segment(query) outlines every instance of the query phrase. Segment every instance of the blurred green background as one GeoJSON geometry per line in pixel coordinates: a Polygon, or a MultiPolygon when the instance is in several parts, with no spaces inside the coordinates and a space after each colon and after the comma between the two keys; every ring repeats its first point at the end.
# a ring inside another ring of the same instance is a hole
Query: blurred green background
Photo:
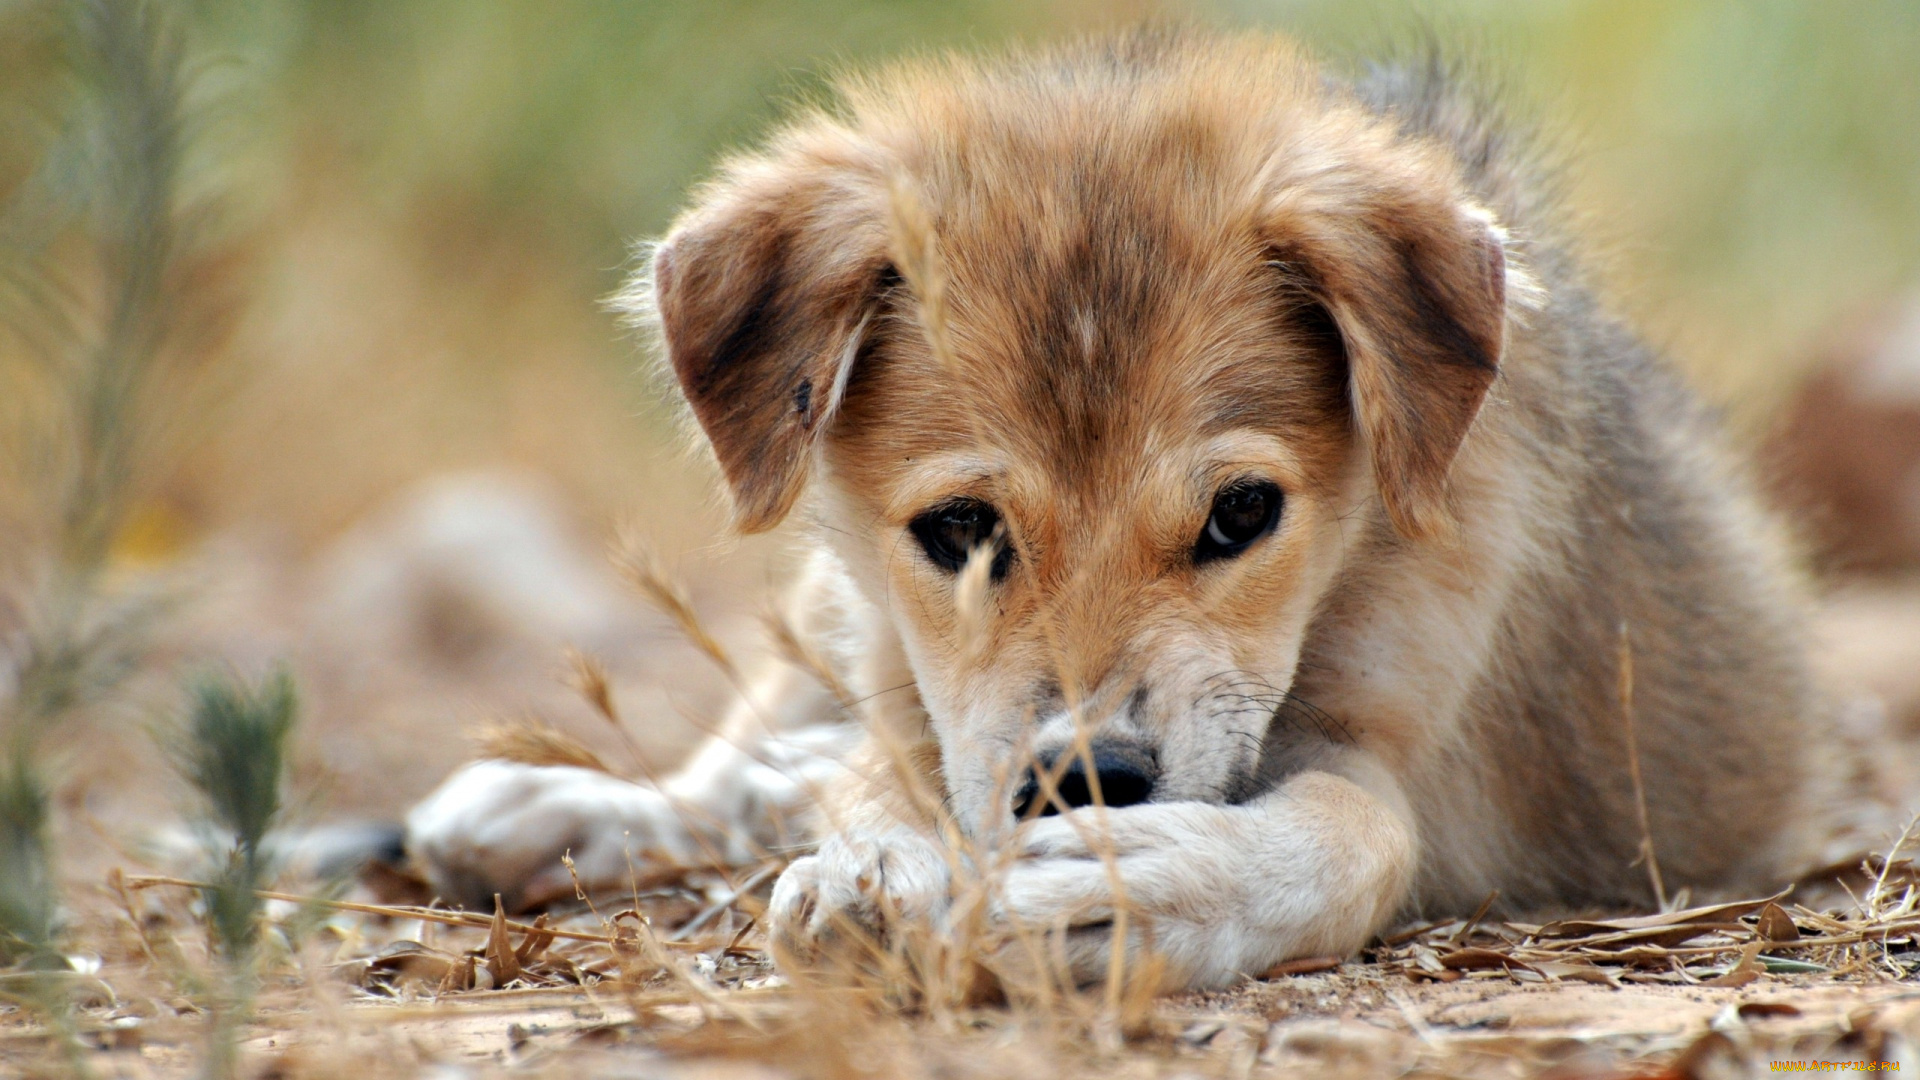
{"type": "MultiPolygon", "coordinates": [[[[1920,274],[1920,4],[1905,0],[1839,5],[1766,0],[1463,0],[1422,4],[1270,0],[1186,4],[891,0],[796,3],[641,0],[203,0],[185,7],[196,69],[199,182],[222,193],[225,228],[246,241],[246,320],[235,346],[252,373],[165,490],[170,521],[193,536],[242,521],[271,521],[301,543],[317,543],[398,484],[433,470],[507,461],[556,475],[595,516],[706,489],[660,458],[660,417],[633,350],[598,304],[618,283],[630,241],[656,233],[719,151],[752,140],[835,66],[922,49],[988,46],[1157,17],[1290,30],[1346,65],[1381,47],[1430,34],[1484,60],[1520,113],[1566,153],[1574,201],[1609,293],[1751,430],[1798,376],[1824,336],[1920,274]]],[[[0,89],[15,108],[44,90],[43,3],[0,4],[0,89]]],[[[31,127],[13,122],[1,179],[18,180],[34,153],[31,127]]]]}

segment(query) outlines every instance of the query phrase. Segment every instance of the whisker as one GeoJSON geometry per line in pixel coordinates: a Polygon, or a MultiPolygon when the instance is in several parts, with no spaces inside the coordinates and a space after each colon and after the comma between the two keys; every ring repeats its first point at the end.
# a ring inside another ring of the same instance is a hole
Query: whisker
{"type": "Polygon", "coordinates": [[[1352,746],[1355,741],[1351,733],[1344,723],[1326,711],[1306,700],[1289,694],[1286,699],[1276,710],[1276,718],[1284,711],[1297,710],[1313,723],[1323,738],[1352,746]]]}

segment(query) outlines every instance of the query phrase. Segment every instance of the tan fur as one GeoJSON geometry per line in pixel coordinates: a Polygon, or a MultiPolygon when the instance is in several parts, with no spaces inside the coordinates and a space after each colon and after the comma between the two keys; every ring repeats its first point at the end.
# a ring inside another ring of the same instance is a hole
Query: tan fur
{"type": "MultiPolygon", "coordinates": [[[[1014,826],[1008,773],[1078,737],[1125,737],[1151,747],[1160,770],[1150,803],[1107,812],[1128,893],[1158,924],[1174,981],[1206,985],[1285,957],[1354,949],[1396,914],[1466,912],[1497,888],[1505,908],[1648,903],[1615,658],[1623,626],[1634,654],[1634,711],[1654,848],[1670,889],[1770,889],[1809,864],[1838,795],[1828,711],[1805,674],[1796,586],[1780,543],[1683,389],[1583,290],[1550,203],[1497,126],[1432,69],[1340,85],[1285,41],[1144,33],[1032,55],[909,63],[843,82],[837,110],[798,118],[759,150],[730,161],[658,247],[629,304],[658,318],[667,361],[726,477],[741,528],[764,530],[801,505],[819,549],[814,584],[870,726],[939,765],[933,786],[962,834],[994,844],[1014,826]],[[958,495],[990,502],[1003,518],[1013,561],[968,614],[960,578],[930,563],[907,530],[915,515],[958,495]],[[1287,497],[1279,528],[1235,558],[1197,564],[1193,554],[1217,490],[1246,477],[1274,481],[1287,497]]],[[[943,865],[892,826],[919,813],[873,758],[844,781],[826,848],[792,869],[775,896],[775,930],[803,943],[820,914],[885,880],[903,910],[938,910],[943,865]]],[[[1060,818],[1026,825],[1006,912],[1097,928],[1107,880],[1060,818]]],[[[1086,946],[1074,961],[1090,977],[1105,954],[1086,946]]],[[[720,749],[695,774],[724,770],[720,749]]]]}

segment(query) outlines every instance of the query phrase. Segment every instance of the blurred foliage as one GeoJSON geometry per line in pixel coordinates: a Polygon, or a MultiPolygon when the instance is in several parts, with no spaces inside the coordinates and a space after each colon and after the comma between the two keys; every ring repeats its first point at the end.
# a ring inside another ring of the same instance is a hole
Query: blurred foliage
{"type": "Polygon", "coordinates": [[[459,0],[315,0],[269,5],[214,0],[203,5],[218,34],[243,52],[263,41],[299,153],[318,155],[398,211],[459,219],[447,224],[466,228],[535,227],[574,243],[596,273],[609,276],[623,259],[625,242],[662,227],[690,181],[704,173],[716,152],[754,136],[787,102],[815,91],[833,64],[854,58],[887,55],[937,42],[993,41],[1008,31],[1040,32],[1052,25],[1044,6],[991,0],[881,0],[780,3],[763,0],[565,0],[476,4],[459,0]]]}
{"type": "Polygon", "coordinates": [[[1594,239],[1613,256],[1609,282],[1661,343],[1672,345],[1721,398],[1765,407],[1801,372],[1823,336],[1920,282],[1920,63],[1920,4],[1827,5],[1789,0],[1630,0],[1623,2],[1549,0],[1535,4],[1461,4],[1461,23],[1484,15],[1489,51],[1511,69],[1548,129],[1571,149],[1576,190],[1594,239]]]}
{"type": "Polygon", "coordinates": [[[223,964],[220,985],[210,988],[207,998],[211,1018],[205,1074],[221,1079],[238,1075],[238,1031],[248,1014],[256,986],[255,951],[260,938],[264,903],[258,892],[272,884],[274,863],[262,844],[280,821],[290,741],[298,708],[293,677],[281,669],[253,687],[222,677],[203,676],[190,684],[187,717],[174,748],[177,767],[205,803],[204,827],[212,838],[210,886],[203,890],[208,920],[223,964]]]}
{"type": "Polygon", "coordinates": [[[0,879],[0,970],[20,960],[43,966],[56,961],[57,898],[48,857],[47,837],[50,799],[43,782],[22,754],[0,759],[0,865],[8,870],[0,879]]]}
{"type": "Polygon", "coordinates": [[[54,592],[86,592],[143,491],[158,480],[202,396],[234,305],[216,280],[225,254],[203,236],[211,208],[185,191],[191,136],[190,78],[179,19],[163,4],[138,0],[71,0],[17,5],[18,38],[35,43],[28,78],[1,100],[0,126],[16,136],[0,148],[0,174],[13,180],[0,201],[0,384],[8,388],[1,495],[13,496],[13,536],[42,551],[48,564],[29,571],[55,578],[54,592]]]}
{"type": "MultiPolygon", "coordinates": [[[[17,35],[0,33],[0,50],[22,61],[0,78],[0,148],[0,331],[0,447],[0,689],[0,964],[23,960],[30,968],[65,970],[59,955],[61,899],[55,867],[59,846],[43,742],[75,717],[106,701],[145,659],[148,625],[164,606],[156,598],[106,584],[110,547],[144,488],[165,472],[164,453],[183,408],[200,399],[189,390],[219,351],[185,278],[204,270],[181,189],[189,76],[179,20],[153,0],[76,0],[0,8],[17,35]]],[[[47,1012],[70,1046],[66,998],[47,980],[29,982],[22,996],[47,1012]]]]}
{"type": "Polygon", "coordinates": [[[261,844],[281,811],[281,791],[287,743],[297,709],[292,676],[283,671],[270,676],[258,689],[251,689],[223,679],[203,678],[192,685],[188,724],[179,753],[182,774],[206,800],[213,823],[230,836],[235,850],[248,864],[261,865],[261,844]]]}
{"type": "Polygon", "coordinates": [[[303,144],[319,143],[388,199],[537,222],[573,234],[607,271],[625,239],[657,230],[717,151],[754,136],[790,100],[813,91],[833,64],[931,47],[990,43],[1145,15],[1287,28],[1340,54],[1361,54],[1383,42],[1425,31],[1487,55],[1552,117],[1564,106],[1608,200],[1619,200],[1678,270],[1713,274],[1731,287],[1810,277],[1821,292],[1832,271],[1880,277],[1915,267],[1920,232],[1920,5],[1900,2],[1836,6],[1786,0],[1473,0],[1420,6],[1347,0],[1231,0],[1222,4],[1101,6],[890,0],[812,2],[568,0],[474,4],[457,0],[308,0],[270,5],[210,2],[202,6],[237,53],[267,58],[303,144]]]}

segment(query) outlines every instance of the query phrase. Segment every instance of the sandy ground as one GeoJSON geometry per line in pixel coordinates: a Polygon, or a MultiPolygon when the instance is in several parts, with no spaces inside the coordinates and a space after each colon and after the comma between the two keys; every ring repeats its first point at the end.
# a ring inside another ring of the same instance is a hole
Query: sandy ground
{"type": "MultiPolygon", "coordinates": [[[[1086,1075],[1229,1076],[1525,1075],[1550,1070],[1560,1076],[1617,1074],[1641,1066],[1664,1068],[1693,1049],[1678,1075],[1764,1072],[1769,1061],[1883,1061],[1920,1069],[1920,988],[1899,985],[1802,987],[1773,984],[1736,989],[1650,988],[1616,991],[1586,985],[1512,986],[1492,979],[1445,986],[1406,987],[1360,975],[1316,975],[1249,987],[1227,999],[1170,1002],[1156,1017],[1155,1032],[1117,1053],[1088,1052],[1082,1062],[1086,1075]]],[[[332,1035],[324,1052],[373,1057],[411,1050],[428,1060],[481,1073],[504,1068],[595,1075],[786,1077],[808,1075],[808,1068],[781,1064],[778,1054],[756,1055],[752,1036],[739,1037],[741,1060],[717,1055],[687,1059],[651,1047],[633,1008],[601,997],[563,993],[521,996],[518,1000],[455,1002],[409,1008],[369,1004],[344,1011],[345,1043],[332,1035]]],[[[317,1052],[296,1040],[284,1048],[265,1035],[249,1046],[261,1058],[317,1052]]],[[[698,1011],[687,1005],[679,1017],[648,1018],[659,1027],[692,1024],[698,1011]]]]}
{"type": "MultiPolygon", "coordinates": [[[[558,968],[537,965],[503,989],[441,990],[408,977],[369,979],[367,963],[315,962],[270,976],[242,1045],[243,1076],[604,1076],[754,1078],[1060,1076],[1064,1077],[1747,1076],[1768,1072],[1771,1061],[1851,1061],[1920,1069],[1920,982],[1865,971],[1845,977],[1762,974],[1741,986],[1523,981],[1503,970],[1481,970],[1446,983],[1416,978],[1389,962],[1351,961],[1335,970],[1252,981],[1226,992],[1160,998],[1120,1036],[1101,1021],[1098,1001],[1047,1010],[973,1009],[940,1015],[868,1009],[780,980],[748,937],[748,945],[683,953],[694,979],[627,971],[577,985],[533,986],[558,968]]],[[[178,993],[180,977],[155,979],[160,965],[110,951],[99,976],[107,983],[80,1012],[88,1063],[98,1076],[166,1077],[194,1075],[204,1054],[207,1020],[178,993]]],[[[46,1030],[18,1015],[0,1016],[0,1075],[50,1062],[46,1030]]],[[[426,936],[451,954],[486,937],[478,930],[426,936]]],[[[420,926],[377,920],[357,930],[421,932],[420,926]]],[[[394,947],[359,942],[370,955],[398,956],[394,947]]],[[[599,947],[588,945],[569,954],[584,961],[599,947]]],[[[149,907],[148,932],[161,930],[149,907]]]]}

